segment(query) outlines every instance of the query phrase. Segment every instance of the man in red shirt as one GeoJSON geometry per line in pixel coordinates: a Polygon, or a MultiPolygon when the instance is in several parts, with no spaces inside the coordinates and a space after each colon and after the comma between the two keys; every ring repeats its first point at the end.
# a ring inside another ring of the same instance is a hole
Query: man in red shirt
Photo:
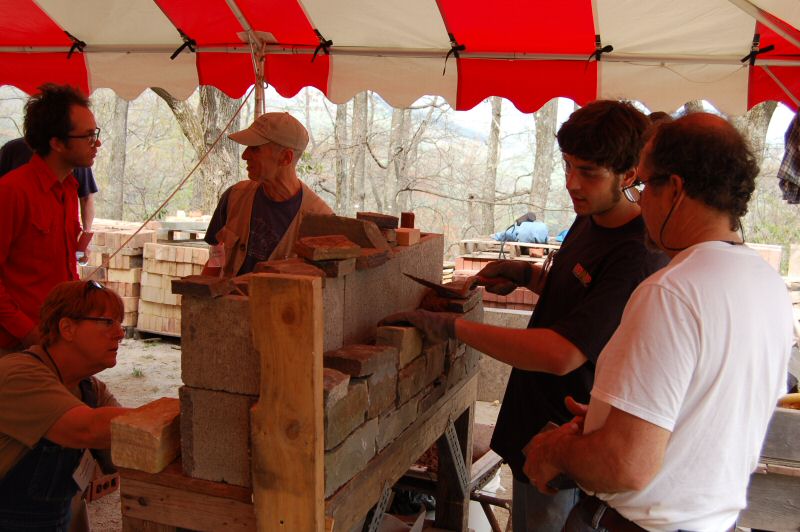
{"type": "Polygon", "coordinates": [[[46,84],[26,103],[24,122],[25,140],[35,153],[28,163],[5,175],[0,182],[0,291],[0,355],[39,343],[38,322],[39,309],[46,296],[54,286],[64,281],[77,279],[76,247],[80,231],[77,201],[77,183],[72,173],[73,168],[92,165],[100,144],[99,132],[87,98],[72,87],[46,84]]]}

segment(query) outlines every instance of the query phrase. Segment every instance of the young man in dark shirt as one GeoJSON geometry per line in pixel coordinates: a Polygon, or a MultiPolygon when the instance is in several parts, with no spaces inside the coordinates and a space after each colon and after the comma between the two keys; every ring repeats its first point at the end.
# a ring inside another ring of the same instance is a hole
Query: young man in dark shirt
{"type": "Polygon", "coordinates": [[[513,367],[492,440],[492,448],[508,462],[514,475],[512,520],[514,531],[560,531],[572,506],[577,502],[578,489],[565,489],[553,496],[541,495],[523,473],[524,447],[548,422],[565,423],[573,417],[563,402],[568,395],[585,404],[589,399],[597,357],[619,323],[626,301],[639,283],[667,262],[666,257],[645,248],[645,229],[638,204],[625,198],[624,190],[633,186],[648,118],[627,102],[596,101],[573,113],[556,135],[564,158],[567,189],[577,216],[549,270],[525,261],[497,261],[484,268],[478,275],[508,281],[494,285],[493,291],[505,294],[522,285],[541,294],[528,328],[520,330],[475,323],[446,314],[417,311],[393,317],[415,324],[433,339],[454,335],[460,340],[513,367]]]}

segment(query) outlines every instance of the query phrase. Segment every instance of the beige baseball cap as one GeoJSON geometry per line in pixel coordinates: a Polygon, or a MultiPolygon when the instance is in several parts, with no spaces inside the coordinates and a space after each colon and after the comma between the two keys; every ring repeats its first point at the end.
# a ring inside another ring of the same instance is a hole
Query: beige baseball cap
{"type": "Polygon", "coordinates": [[[269,112],[261,115],[246,129],[227,135],[231,140],[246,146],[259,146],[270,142],[299,151],[304,151],[309,141],[308,133],[305,127],[295,118],[286,112],[269,112]]]}

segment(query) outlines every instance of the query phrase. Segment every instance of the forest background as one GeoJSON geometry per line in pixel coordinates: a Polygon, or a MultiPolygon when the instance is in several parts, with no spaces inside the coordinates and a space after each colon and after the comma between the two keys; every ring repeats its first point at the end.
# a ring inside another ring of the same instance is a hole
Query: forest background
{"type": "MultiPolygon", "coordinates": [[[[333,104],[314,88],[306,88],[292,98],[283,98],[270,88],[266,93],[267,111],[286,110],[302,121],[310,132],[310,143],[299,165],[299,176],[328,202],[339,215],[352,216],[358,211],[375,211],[396,214],[402,211],[415,211],[418,225],[425,231],[445,233],[445,256],[455,256],[459,239],[487,236],[508,226],[519,216],[530,210],[548,225],[551,236],[569,227],[574,217],[555,136],[558,127],[576,107],[569,99],[553,99],[534,114],[521,114],[510,102],[494,96],[469,111],[455,111],[440,97],[424,97],[408,109],[394,109],[373,92],[362,92],[345,104],[333,104]]],[[[200,87],[188,100],[178,101],[160,88],[149,89],[129,103],[105,88],[93,92],[91,99],[103,141],[93,169],[100,190],[96,197],[97,217],[134,221],[146,220],[206,153],[210,153],[183,188],[157,217],[162,218],[182,210],[194,215],[211,213],[224,189],[246,177],[240,147],[222,135],[229,121],[228,133],[245,127],[253,120],[254,96],[232,99],[212,87],[200,87]]],[[[783,201],[776,175],[784,151],[783,134],[794,114],[784,105],[766,101],[740,117],[728,117],[749,138],[762,164],[757,189],[743,225],[747,242],[784,245],[784,274],[791,244],[800,242],[800,209],[783,201]]],[[[12,87],[0,87],[0,144],[22,135],[23,106],[28,96],[12,87]]],[[[714,108],[707,102],[694,101],[671,113],[714,108]]]]}

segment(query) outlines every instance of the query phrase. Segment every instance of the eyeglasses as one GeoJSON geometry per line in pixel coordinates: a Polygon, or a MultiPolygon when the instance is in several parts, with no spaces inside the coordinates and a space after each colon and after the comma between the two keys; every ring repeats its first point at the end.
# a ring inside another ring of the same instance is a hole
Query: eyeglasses
{"type": "Polygon", "coordinates": [[[86,139],[91,146],[95,146],[100,139],[101,128],[97,127],[92,133],[81,135],[67,135],[68,138],[77,139],[86,139]]]}
{"type": "Polygon", "coordinates": [[[103,290],[106,288],[101,283],[95,280],[88,280],[86,281],[85,292],[88,292],[95,289],[101,290],[103,290]]]}
{"type": "Polygon", "coordinates": [[[641,193],[642,193],[645,187],[645,183],[637,179],[630,185],[626,186],[621,189],[627,200],[633,203],[638,203],[641,197],[641,193]]]}
{"type": "Polygon", "coordinates": [[[100,323],[104,325],[106,329],[120,328],[122,325],[121,321],[112,318],[104,317],[79,316],[72,319],[83,321],[94,321],[100,323]]]}

